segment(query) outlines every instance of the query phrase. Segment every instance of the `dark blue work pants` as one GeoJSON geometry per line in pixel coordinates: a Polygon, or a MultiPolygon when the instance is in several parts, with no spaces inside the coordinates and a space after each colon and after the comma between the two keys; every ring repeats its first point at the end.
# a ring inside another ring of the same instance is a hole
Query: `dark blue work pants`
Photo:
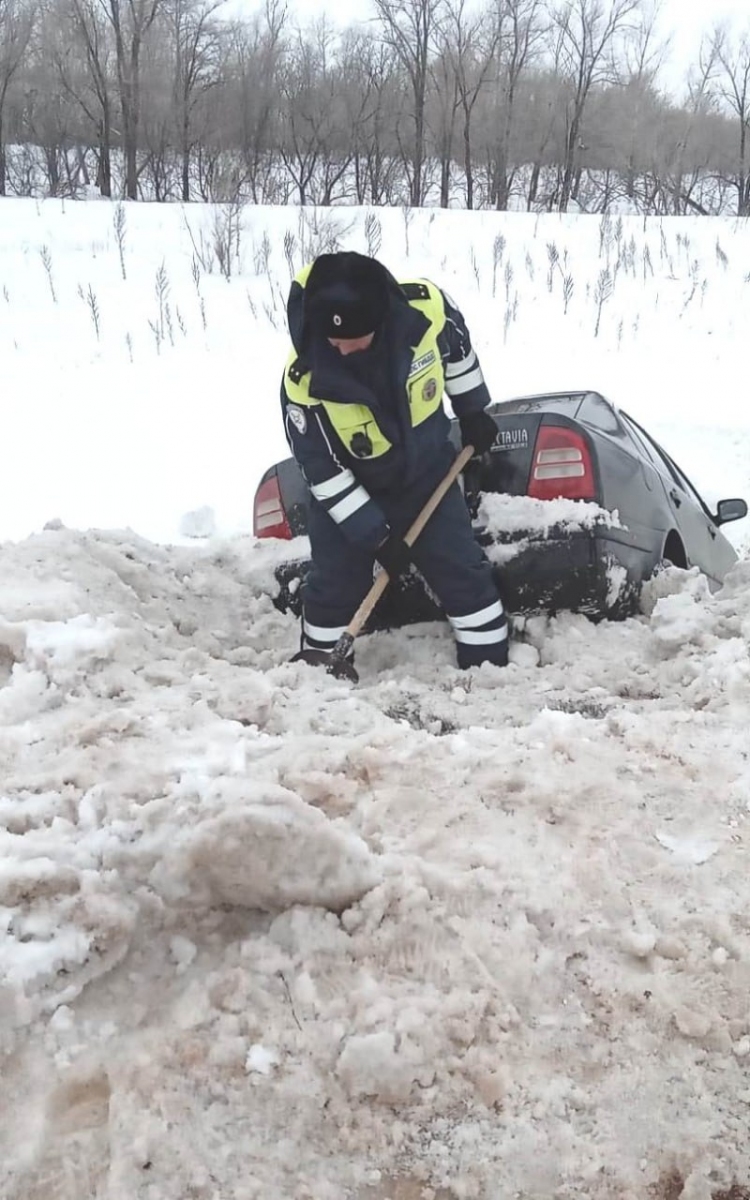
{"type": "MultiPolygon", "coordinates": [[[[502,666],[508,662],[507,621],[488,561],[474,537],[470,517],[458,484],[454,484],[426,525],[412,549],[414,563],[442,605],[451,624],[456,642],[458,665],[463,669],[488,661],[502,666]]],[[[303,644],[318,649],[332,649],[372,584],[374,556],[349,542],[334,521],[317,502],[311,501],[308,523],[313,562],[303,589],[303,644]]],[[[393,532],[403,536],[435,486],[434,480],[431,488],[412,488],[402,497],[376,496],[393,532]]]]}

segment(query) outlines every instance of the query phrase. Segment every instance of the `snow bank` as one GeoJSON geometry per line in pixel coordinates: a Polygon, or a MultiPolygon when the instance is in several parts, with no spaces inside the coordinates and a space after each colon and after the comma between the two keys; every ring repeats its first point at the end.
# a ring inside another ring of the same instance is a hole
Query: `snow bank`
{"type": "MultiPolygon", "coordinates": [[[[0,548],[0,1194],[4,1200],[449,1200],[603,1200],[732,1197],[748,1189],[748,886],[750,565],[741,562],[715,596],[696,573],[667,570],[645,588],[642,615],[617,627],[566,614],[518,622],[509,668],[458,672],[445,625],[376,634],[357,643],[358,689],[288,659],[298,646],[297,624],[272,606],[275,565],[306,554],[305,541],[265,546],[246,535],[258,476],[287,450],[278,411],[278,378],[285,355],[286,232],[308,253],[316,221],[345,248],[365,250],[364,214],[247,209],[233,279],[192,271],[191,236],[210,231],[211,210],[128,204],[124,279],[110,205],[4,202],[0,244],[4,267],[0,347],[10,384],[3,398],[7,451],[0,476],[1,534],[32,539],[0,548]],[[47,247],[55,294],[39,254],[47,247]]],[[[742,389],[750,322],[745,293],[750,226],[699,219],[603,222],[553,215],[428,212],[377,211],[384,260],[396,270],[436,278],[464,308],[494,398],[593,386],[642,421],[713,501],[750,491],[747,407],[742,389]],[[576,281],[572,301],[548,266],[552,244],[576,281]],[[599,313],[595,286],[606,269],[616,285],[599,313]]],[[[616,515],[493,497],[487,520],[539,536],[616,515]]],[[[747,549],[747,522],[726,528],[747,549]]]]}
{"type": "Polygon", "coordinates": [[[288,659],[297,647],[297,624],[276,611],[266,590],[275,553],[247,538],[189,548],[157,547],[131,534],[86,534],[57,529],[4,549],[0,561],[0,639],[6,663],[0,695],[0,1049],[8,1116],[0,1127],[0,1191],[11,1200],[45,1196],[183,1200],[186,1195],[362,1200],[421,1192],[441,1197],[667,1195],[667,1179],[711,1179],[714,1190],[750,1179],[745,1129],[749,1047],[746,835],[750,789],[746,732],[750,715],[750,563],[740,563],[716,596],[694,572],[667,571],[648,586],[644,615],[617,626],[568,615],[525,621],[509,667],[458,672],[444,626],[422,626],[361,639],[358,689],[288,659]]]}

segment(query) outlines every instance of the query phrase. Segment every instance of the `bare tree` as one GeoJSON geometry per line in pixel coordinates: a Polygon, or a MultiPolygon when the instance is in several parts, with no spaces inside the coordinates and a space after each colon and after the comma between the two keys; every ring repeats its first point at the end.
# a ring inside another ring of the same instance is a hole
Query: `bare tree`
{"type": "Polygon", "coordinates": [[[279,79],[279,88],[282,105],[282,134],[278,151],[297,189],[300,206],[315,202],[330,204],[334,189],[345,174],[353,156],[346,117],[338,91],[337,65],[335,60],[333,31],[325,18],[320,18],[305,37],[300,30],[279,79]],[[321,185],[319,193],[316,187],[318,180],[321,185]]]}
{"type": "Polygon", "coordinates": [[[437,30],[445,10],[445,0],[374,0],[384,40],[392,49],[409,78],[412,96],[412,111],[413,135],[405,162],[409,177],[411,206],[421,206],[424,198],[426,150],[426,111],[430,58],[434,47],[437,30]]]}
{"type": "Polygon", "coordinates": [[[144,43],[165,0],[98,0],[114,33],[123,148],[125,163],[125,195],[130,199],[138,199],[138,151],[141,114],[141,60],[144,43]]]}
{"type": "Polygon", "coordinates": [[[523,74],[518,84],[515,102],[515,114],[506,158],[499,162],[496,157],[498,149],[496,142],[498,119],[490,140],[487,167],[489,191],[488,200],[494,207],[507,208],[513,195],[523,196],[527,211],[554,208],[559,188],[559,163],[563,155],[565,94],[562,83],[555,70],[535,68],[523,74]]]}
{"type": "Polygon", "coordinates": [[[290,32],[284,0],[267,0],[263,11],[226,20],[218,0],[0,0],[0,193],[73,195],[94,176],[107,197],[117,189],[122,162],[125,193],[163,200],[192,198],[328,204],[353,197],[360,203],[423,203],[439,188],[439,202],[505,208],[518,196],[533,210],[567,208],[574,199],[583,211],[607,212],[621,196],[642,211],[670,213],[735,211],[750,216],[750,28],[740,35],[719,26],[704,43],[683,98],[672,101],[659,89],[658,75],[664,51],[657,37],[653,0],[375,0],[377,21],[341,33],[323,22],[290,32]]]}
{"type": "Polygon", "coordinates": [[[453,73],[457,108],[460,108],[462,119],[462,154],[466,193],[466,207],[473,210],[475,189],[474,172],[473,118],[478,99],[497,75],[496,53],[500,38],[500,25],[491,12],[482,11],[468,15],[466,0],[448,0],[446,17],[443,27],[445,48],[453,73]]]}
{"type": "Polygon", "coordinates": [[[180,195],[179,164],[181,141],[180,116],[175,89],[175,61],[177,57],[172,28],[169,23],[167,10],[165,6],[153,27],[153,32],[144,45],[140,66],[140,113],[138,139],[138,164],[137,171],[139,192],[161,203],[176,198],[180,195]]]}
{"type": "Polygon", "coordinates": [[[706,136],[707,122],[718,106],[714,91],[713,80],[717,62],[715,49],[710,40],[703,39],[698,64],[691,69],[686,100],[672,122],[674,136],[662,143],[662,150],[656,172],[662,188],[668,199],[668,210],[679,216],[688,211],[702,213],[704,209],[700,200],[696,200],[694,193],[715,152],[715,139],[706,136]]]}
{"type": "Polygon", "coordinates": [[[566,117],[566,140],[558,206],[560,211],[566,211],[573,193],[574,179],[580,157],[582,124],[587,101],[594,86],[611,82],[617,75],[616,54],[619,37],[635,29],[634,18],[642,0],[562,0],[554,10],[553,19],[561,66],[569,89],[566,117]]]}
{"type": "Polygon", "coordinates": [[[492,121],[492,132],[488,142],[490,200],[498,210],[505,210],[509,205],[514,172],[510,160],[511,146],[516,124],[519,86],[541,48],[547,32],[541,0],[498,0],[495,16],[497,35],[497,77],[498,83],[492,121]]]}
{"type": "Polygon", "coordinates": [[[455,65],[446,40],[437,55],[433,56],[430,66],[430,77],[432,85],[426,110],[426,122],[432,134],[430,152],[437,158],[440,172],[440,206],[446,208],[450,205],[452,177],[455,155],[456,130],[460,103],[458,81],[455,65]]]}
{"type": "MultiPolygon", "coordinates": [[[[80,112],[65,89],[54,85],[58,82],[50,68],[57,55],[66,52],[74,56],[76,49],[70,50],[58,6],[47,3],[38,10],[35,33],[24,56],[22,72],[18,77],[20,97],[19,118],[28,132],[31,144],[23,148],[36,162],[38,179],[49,196],[75,195],[81,175],[86,176],[85,157],[76,153],[75,149],[81,130],[80,112]]],[[[77,54],[79,66],[82,58],[77,54]]]]}
{"type": "Polygon", "coordinates": [[[218,84],[224,53],[225,44],[220,27],[215,18],[225,0],[167,0],[166,20],[174,55],[174,106],[181,163],[181,195],[184,202],[190,201],[190,161],[195,142],[194,127],[196,110],[206,92],[218,84]]]}
{"type": "Polygon", "coordinates": [[[395,132],[402,111],[405,92],[403,74],[391,48],[380,41],[369,31],[354,29],[344,33],[340,57],[340,80],[348,117],[352,147],[355,197],[360,205],[371,203],[375,205],[392,202],[398,189],[399,166],[397,157],[395,132]]]}
{"type": "Polygon", "coordinates": [[[35,5],[29,0],[0,0],[0,196],[5,196],[7,170],[6,159],[5,116],[10,88],[21,66],[32,36],[36,15],[35,5]]]}
{"type": "Polygon", "coordinates": [[[736,41],[727,28],[717,28],[712,37],[710,55],[715,61],[721,98],[736,118],[736,162],[733,183],[737,191],[737,210],[739,216],[750,216],[750,154],[750,30],[744,32],[736,41]]]}
{"type": "Polygon", "coordinates": [[[614,164],[623,171],[625,178],[625,194],[632,202],[636,197],[636,181],[639,170],[654,155],[656,131],[660,122],[662,102],[657,93],[657,80],[670,46],[670,39],[662,39],[657,32],[661,5],[657,3],[643,13],[642,19],[625,47],[622,72],[619,78],[621,89],[616,101],[622,123],[624,160],[614,164]]]}
{"type": "Polygon", "coordinates": [[[270,186],[273,173],[273,157],[277,156],[280,132],[280,109],[279,85],[288,51],[286,31],[288,18],[285,4],[280,0],[268,0],[263,13],[255,15],[249,23],[237,21],[232,26],[230,52],[224,71],[227,77],[216,118],[221,134],[214,134],[199,151],[205,156],[209,150],[235,149],[239,152],[243,175],[254,203],[267,202],[271,199],[270,186]]]}
{"type": "Polygon", "coordinates": [[[97,163],[96,182],[103,196],[112,197],[112,155],[114,108],[115,104],[114,43],[110,29],[97,0],[63,0],[58,9],[60,36],[52,50],[52,64],[62,88],[79,108],[90,127],[91,142],[96,148],[97,163]]]}

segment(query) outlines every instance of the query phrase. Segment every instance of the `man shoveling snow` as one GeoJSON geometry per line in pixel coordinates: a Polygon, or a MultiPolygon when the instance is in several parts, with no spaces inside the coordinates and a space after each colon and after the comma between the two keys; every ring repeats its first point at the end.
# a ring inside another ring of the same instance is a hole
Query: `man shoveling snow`
{"type": "Polygon", "coordinates": [[[321,255],[294,279],[287,304],[293,346],[282,384],[282,404],[288,441],[310,491],[309,530],[312,564],[303,592],[302,660],[318,662],[335,648],[372,584],[375,561],[395,580],[415,564],[444,607],[455,637],[459,667],[468,668],[487,661],[504,667],[508,660],[508,624],[489,564],[473,536],[469,515],[457,483],[451,485],[413,546],[404,538],[411,523],[456,460],[442,394],[447,392],[460,425],[463,445],[480,455],[490,450],[498,431],[487,409],[491,399],[462,314],[436,285],[424,280],[400,283],[377,260],[352,252],[321,255]]]}

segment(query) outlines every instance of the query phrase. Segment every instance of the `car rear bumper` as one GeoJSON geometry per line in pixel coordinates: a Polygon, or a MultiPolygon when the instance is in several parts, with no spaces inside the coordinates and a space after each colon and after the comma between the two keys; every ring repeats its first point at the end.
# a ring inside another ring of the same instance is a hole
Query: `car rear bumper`
{"type": "MultiPolygon", "coordinates": [[[[635,612],[642,579],[649,572],[644,553],[605,534],[611,531],[572,531],[562,536],[485,546],[504,604],[510,614],[554,613],[563,610],[583,613],[595,618],[621,618],[635,612]]],[[[388,589],[378,604],[368,625],[369,629],[381,629],[443,618],[442,610],[419,576],[412,574],[388,589]]],[[[284,564],[275,571],[280,591],[275,601],[278,608],[299,615],[301,610],[301,587],[309,562],[300,560],[284,564]]]]}
{"type": "Polygon", "coordinates": [[[525,542],[518,546],[492,546],[487,548],[506,609],[511,613],[554,612],[565,609],[601,615],[606,608],[607,586],[602,544],[591,535],[576,532],[559,538],[550,538],[525,542]],[[513,551],[511,558],[505,557],[508,550],[513,551]]]}

